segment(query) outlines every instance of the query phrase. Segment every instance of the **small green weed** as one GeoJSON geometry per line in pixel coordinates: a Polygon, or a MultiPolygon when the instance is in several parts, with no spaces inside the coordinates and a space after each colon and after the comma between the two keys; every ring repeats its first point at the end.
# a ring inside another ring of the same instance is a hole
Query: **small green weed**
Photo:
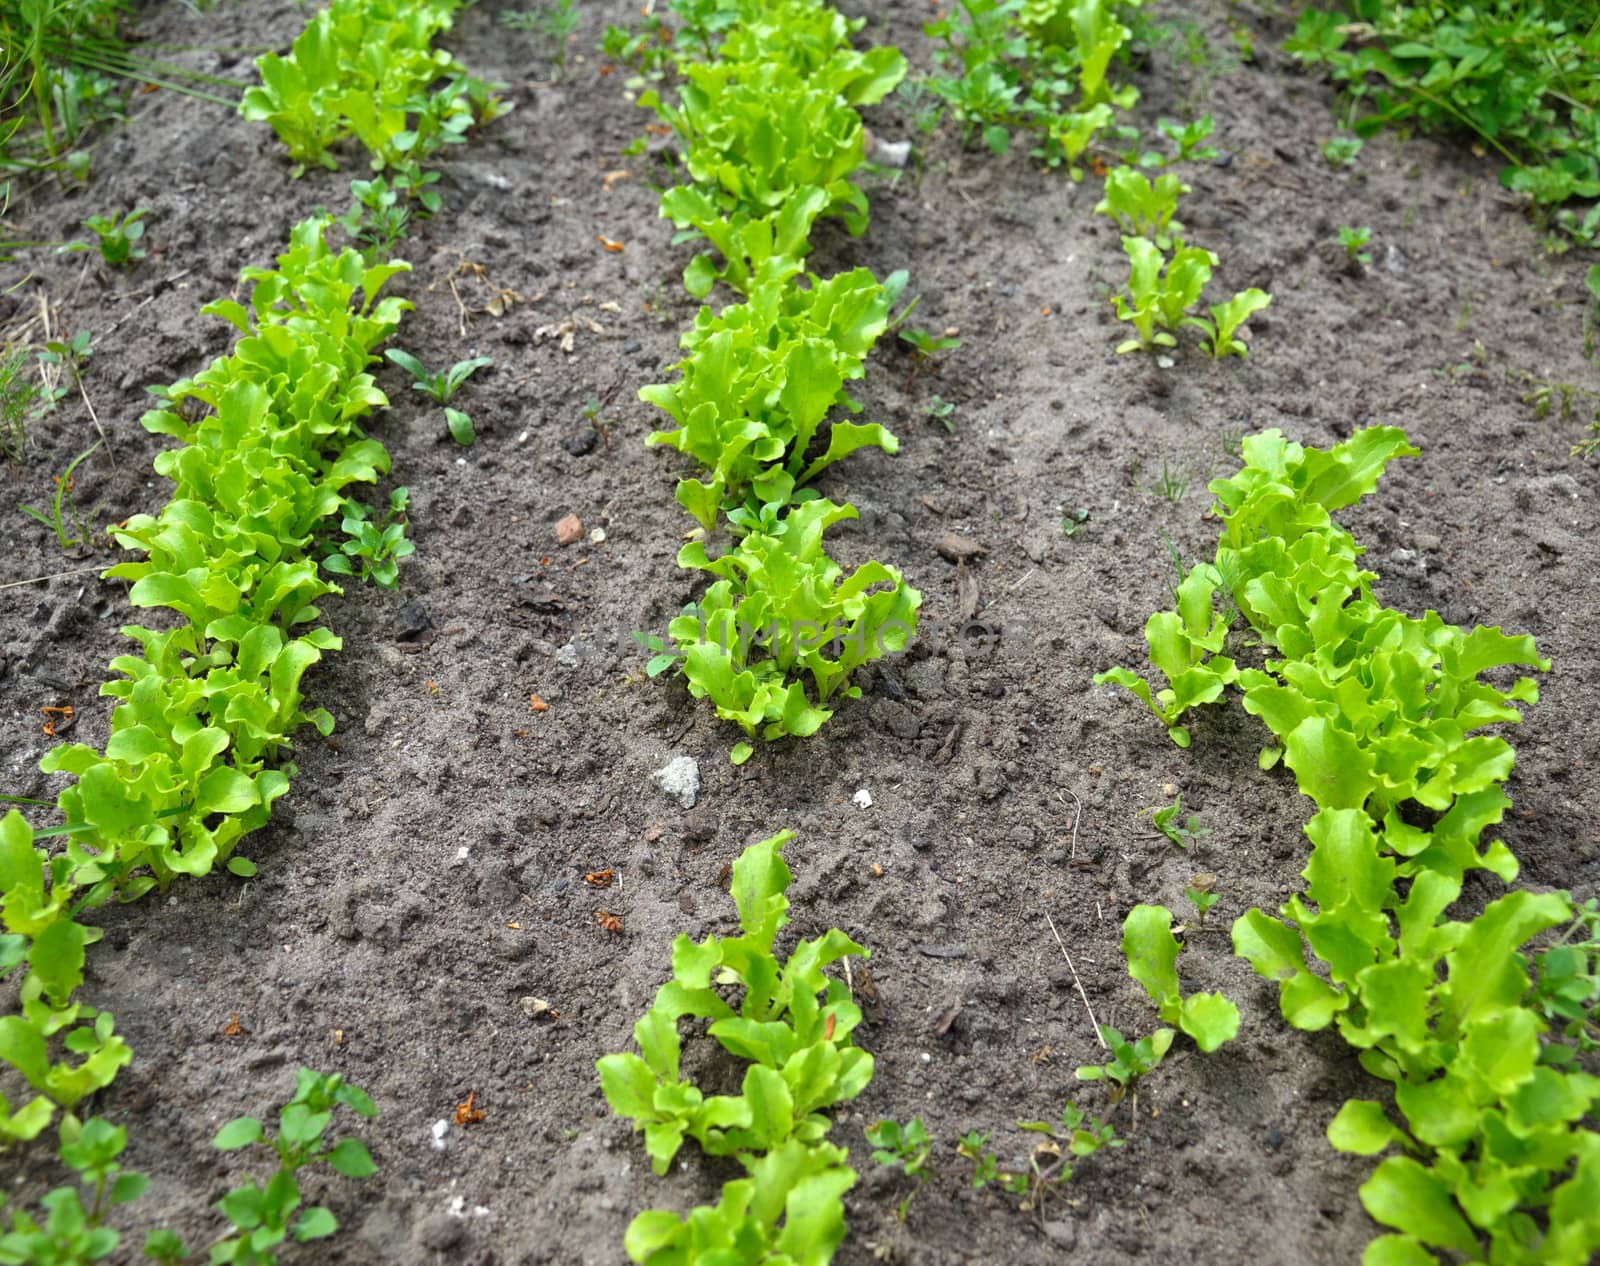
{"type": "MultiPolygon", "coordinates": [[[[139,244],[145,232],[144,216],[148,214],[148,208],[138,208],[123,215],[118,213],[91,216],[81,224],[96,235],[99,251],[105,263],[119,268],[146,257],[147,252],[139,244]]],[[[84,243],[72,243],[65,250],[90,250],[91,246],[84,243]]]]}
{"type": "Polygon", "coordinates": [[[359,578],[387,589],[397,588],[399,561],[413,553],[414,545],[405,535],[408,488],[400,487],[391,491],[388,510],[382,521],[374,521],[369,510],[359,501],[347,498],[341,529],[350,539],[322,560],[322,570],[337,575],[355,575],[359,566],[359,578]]]}
{"type": "Polygon", "coordinates": [[[84,515],[77,509],[72,496],[75,484],[74,472],[104,441],[99,441],[73,459],[61,476],[55,476],[56,490],[47,513],[33,506],[19,505],[19,509],[25,514],[53,530],[63,551],[89,543],[91,532],[84,515]]]}
{"type": "Polygon", "coordinates": [[[491,366],[493,362],[491,357],[477,357],[461,361],[438,373],[430,373],[417,358],[399,349],[391,348],[384,352],[386,359],[413,375],[413,389],[428,395],[441,405],[448,404],[462,386],[478,369],[491,366]]]}
{"type": "Polygon", "coordinates": [[[1372,237],[1372,231],[1370,227],[1341,226],[1339,230],[1339,243],[1346,253],[1347,262],[1365,267],[1370,266],[1372,259],[1365,249],[1372,237]]]}
{"type": "Polygon", "coordinates": [[[500,20],[507,27],[528,32],[542,41],[541,51],[556,68],[556,80],[563,80],[566,75],[569,43],[581,20],[577,0],[550,0],[547,4],[535,9],[502,11],[500,20]]]}

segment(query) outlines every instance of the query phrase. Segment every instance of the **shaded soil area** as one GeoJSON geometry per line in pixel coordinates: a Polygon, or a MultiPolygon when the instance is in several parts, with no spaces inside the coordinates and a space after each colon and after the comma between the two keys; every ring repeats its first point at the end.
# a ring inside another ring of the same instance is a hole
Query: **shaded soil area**
{"type": "MultiPolygon", "coordinates": [[[[928,373],[886,340],[857,397],[903,441],[898,456],[860,453],[826,473],[822,490],[861,509],[829,537],[842,562],[891,561],[926,595],[913,650],[860,675],[864,693],[812,740],[764,746],[740,769],[727,762],[734,733],[676,683],[644,680],[634,630],[660,631],[696,590],[673,560],[689,523],[672,498],[677,455],[641,443],[658,420],[635,392],[664,377],[693,313],[653,188],[671,177],[657,155],[619,157],[647,121],[593,51],[559,84],[488,3],[466,13],[450,43],[475,71],[507,82],[518,109],[443,164],[445,211],[412,234],[403,346],[432,368],[481,353],[496,362],[461,393],[479,436],[466,450],[392,366],[378,372],[394,404],[375,425],[412,497],[415,550],[397,595],[355,586],[323,610],[346,647],[308,677],[308,696],[338,718],[334,738],[303,737],[293,791],[246,849],[260,877],[213,876],[102,914],[83,998],[114,1011],[136,1060],[94,1108],[130,1130],[129,1163],[153,1179],[129,1218],[205,1244],[221,1228],[209,1206],[241,1171],[208,1146],[220,1122],[282,1101],[300,1064],[344,1073],[376,1098],[376,1179],[315,1187],[345,1227],[296,1261],[618,1264],[632,1213],[708,1201],[729,1172],[689,1150],[664,1180],[601,1098],[593,1061],[620,1048],[668,970],[670,939],[732,924],[723,876],[744,845],[790,826],[794,933],[840,927],[872,949],[866,1045],[878,1073],[833,1129],[861,1169],[838,1262],[1353,1262],[1374,1231],[1356,1196],[1368,1164],[1332,1152],[1322,1131],[1343,1098],[1379,1092],[1338,1040],[1288,1030],[1271,988],[1231,955],[1226,927],[1250,905],[1273,908],[1295,888],[1308,809],[1287,773],[1256,769],[1262,730],[1235,705],[1209,711],[1183,753],[1129,696],[1090,683],[1106,666],[1144,664],[1143,620],[1169,598],[1173,562],[1211,555],[1206,479],[1232,471],[1238,436],[1270,425],[1320,446],[1373,422],[1403,425],[1421,450],[1347,518],[1393,606],[1533,633],[1554,664],[1521,731],[1505,838],[1534,886],[1600,889],[1600,800],[1592,739],[1600,600],[1600,503],[1592,468],[1568,456],[1581,423],[1535,418],[1506,369],[1583,382],[1583,258],[1550,255],[1488,163],[1456,145],[1379,137],[1344,171],[1322,161],[1332,96],[1275,53],[1285,23],[1200,3],[1164,14],[1200,26],[1218,52],[1205,68],[1157,49],[1137,72],[1140,120],[1212,111],[1224,160],[1186,168],[1189,237],[1220,255],[1216,295],[1258,285],[1274,294],[1245,361],[1120,356],[1109,294],[1126,280],[1125,258],[1094,187],[940,137],[921,176],[888,168],[866,179],[873,224],[860,240],[824,229],[812,268],[909,269],[923,326],[958,329],[962,345],[928,373]],[[971,1183],[955,1141],[988,1130],[1003,1164],[1022,1165],[1032,1144],[1015,1123],[1107,1103],[1072,1070],[1101,1056],[1054,925],[1101,1023],[1147,1033],[1156,1018],[1118,951],[1121,917],[1139,901],[1174,907],[1196,871],[1215,872],[1221,900],[1181,961],[1190,987],[1225,990],[1245,1013],[1241,1037],[1210,1058],[1182,1044],[1113,1119],[1130,1144],[1091,1159],[1041,1217],[971,1183]],[[937,1137],[937,1175],[897,1225],[903,1180],[874,1170],[861,1130],[880,1116],[915,1116],[937,1137]],[[1188,854],[1155,837],[1147,810],[1178,792],[1210,833],[1188,854]],[[684,811],[649,776],[679,754],[700,761],[700,801],[684,811]],[[1372,266],[1347,267],[1337,229],[1372,226],[1372,266]],[[472,1091],[484,1121],[430,1136],[472,1091]],[[1231,57],[1230,21],[1254,33],[1254,64],[1231,57]],[[572,513],[586,536],[561,548],[554,524],[572,513]],[[935,395],[955,405],[948,430],[923,411],[935,395]],[[530,1018],[526,998],[547,999],[561,1018],[530,1018]]],[[[100,147],[87,191],[32,190],[11,209],[30,237],[66,239],[94,211],[149,205],[148,260],[114,275],[86,256],[37,256],[4,313],[14,329],[48,303],[54,328],[95,332],[85,387],[110,442],[78,471],[75,499],[100,524],[161,506],[168,494],[149,466],[162,443],[137,427],[147,385],[190,374],[229,346],[230,327],[197,314],[319,204],[343,210],[348,172],[292,179],[274,137],[213,107],[156,93],[100,147]]],[[[76,740],[103,742],[110,708],[96,693],[133,613],[124,587],[87,573],[0,590],[0,790],[48,797],[40,707],[73,704],[76,740]]],[[[11,507],[48,500],[54,475],[97,437],[82,400],[70,398],[32,430],[27,462],[0,471],[0,585],[111,561],[74,552],[11,507]]],[[[287,45],[305,14],[287,3],[246,3],[199,16],[173,4],[144,20],[152,36],[206,46],[287,45]]],[[[896,42],[926,66],[925,3],[866,4],[863,40],[896,42]]],[[[46,1148],[0,1158],[5,1191],[26,1194],[57,1178],[46,1148]]],[[[637,6],[586,4],[578,49],[637,6]]],[[[906,117],[886,106],[867,112],[878,138],[909,139],[906,117]]],[[[197,63],[246,78],[248,58],[196,54],[197,63]]]]}

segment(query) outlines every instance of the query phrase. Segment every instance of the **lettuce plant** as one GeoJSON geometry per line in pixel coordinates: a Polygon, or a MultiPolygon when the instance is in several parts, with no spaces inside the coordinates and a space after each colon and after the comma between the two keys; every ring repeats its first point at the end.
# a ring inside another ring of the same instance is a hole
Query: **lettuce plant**
{"type": "Polygon", "coordinates": [[[1179,197],[1191,190],[1176,174],[1166,173],[1151,180],[1135,167],[1118,165],[1107,174],[1103,197],[1094,209],[1096,213],[1110,216],[1126,234],[1150,239],[1163,251],[1172,249],[1173,239],[1183,233],[1183,225],[1175,219],[1179,197]]]}
{"type": "Polygon", "coordinates": [[[1163,906],[1136,905],[1125,919],[1122,946],[1131,976],[1143,986],[1156,1004],[1162,1023],[1173,1025],[1192,1038],[1201,1051],[1209,1054],[1237,1035],[1240,1018],[1237,1006],[1220,993],[1197,993],[1183,997],[1175,963],[1183,948],[1171,932],[1172,913],[1163,906]]]}
{"type": "Polygon", "coordinates": [[[872,1077],[873,1058],[850,1041],[862,1017],[844,982],[829,978],[823,969],[848,955],[868,953],[837,929],[798,943],[784,961],[774,955],[775,936],[788,923],[786,890],[793,877],[780,852],[794,832],[786,830],[745,850],[732,869],[732,888],[741,934],[695,942],[680,934],[671,951],[673,974],[633,1030],[639,1053],[607,1054],[596,1065],[611,1110],[642,1129],[654,1172],[664,1175],[687,1137],[709,1155],[733,1157],[748,1175],[725,1183],[718,1204],[696,1209],[685,1219],[663,1209],[640,1213],[628,1229],[624,1246],[633,1262],[656,1264],[721,1261],[828,1262],[845,1233],[842,1196],[857,1180],[844,1149],[825,1142],[831,1124],[822,1110],[859,1095],[872,1077]],[[704,1032],[747,1066],[738,1095],[707,1095],[683,1074],[679,1021],[686,1016],[709,1023],[704,1032]]]}
{"type": "Polygon", "coordinates": [[[1130,263],[1129,296],[1114,296],[1118,319],[1132,323],[1137,336],[1118,345],[1117,353],[1176,346],[1175,332],[1181,327],[1190,308],[1197,302],[1218,261],[1212,252],[1178,243],[1171,259],[1166,258],[1157,244],[1146,238],[1124,236],[1122,242],[1130,263]]]}
{"type": "Polygon", "coordinates": [[[859,697],[859,688],[847,684],[856,668],[884,655],[905,650],[914,634],[922,594],[905,583],[898,569],[870,561],[847,576],[823,547],[823,533],[832,524],[857,517],[856,509],[820,499],[799,503],[768,531],[751,531],[731,552],[711,561],[701,541],[688,542],[679,553],[679,565],[708,572],[717,577],[702,599],[673,620],[668,631],[678,644],[690,693],[713,700],[720,718],[737,722],[749,736],[812,735],[831,715],[830,700],[859,697]]]}
{"type": "MultiPolygon", "coordinates": [[[[1303,448],[1271,430],[1244,440],[1244,469],[1212,484],[1223,529],[1214,563],[1195,568],[1209,594],[1226,584],[1230,605],[1268,652],[1260,668],[1228,669],[1248,711],[1273,734],[1261,765],[1285,764],[1313,806],[1305,889],[1272,915],[1252,909],[1233,924],[1234,949],[1279,988],[1281,1012],[1298,1029],[1339,1031],[1371,1074],[1391,1084],[1401,1126],[1375,1101],[1348,1102],[1328,1128],[1339,1149],[1374,1156],[1396,1147],[1361,1188],[1363,1206],[1389,1231],[1368,1246],[1367,1263],[1438,1263],[1442,1252],[1477,1262],[1582,1266],[1600,1249],[1600,1137],[1585,1125],[1600,1104],[1600,1078],[1583,1071],[1542,1008],[1527,947],[1539,935],[1576,918],[1567,895],[1516,888],[1518,862],[1501,840],[1482,840],[1511,804],[1502,788],[1515,758],[1505,738],[1475,731],[1520,720],[1520,705],[1538,700],[1531,677],[1483,679],[1491,670],[1549,667],[1530,638],[1453,626],[1431,611],[1418,618],[1382,606],[1370,590],[1376,575],[1359,567],[1360,546],[1330,516],[1372,491],[1390,459],[1417,454],[1397,428],[1369,428],[1327,451],[1303,448]],[[1472,870],[1486,871],[1508,888],[1471,919],[1447,917],[1472,870]]],[[[1220,657],[1196,640],[1200,621],[1164,623],[1188,648],[1171,661],[1186,672],[1220,657]]],[[[1173,727],[1183,709],[1168,705],[1163,719],[1173,727]]]]}
{"type": "Polygon", "coordinates": [[[888,323],[890,306],[905,282],[901,274],[881,283],[864,267],[801,287],[760,286],[745,304],[730,306],[714,317],[706,307],[681,342],[692,354],[677,365],[679,381],[641,388],[640,398],[661,408],[679,425],[650,435],[646,443],[668,445],[693,457],[710,471],[710,480],[684,479],[678,484],[677,500],[708,530],[722,511],[742,505],[753,492],[756,505],[789,503],[799,488],[828,466],[864,446],[896,452],[899,441],[880,425],[836,421],[828,428],[826,449],[808,461],[812,441],[836,403],[856,412],[844,384],[861,377],[866,357],[888,323]]]}

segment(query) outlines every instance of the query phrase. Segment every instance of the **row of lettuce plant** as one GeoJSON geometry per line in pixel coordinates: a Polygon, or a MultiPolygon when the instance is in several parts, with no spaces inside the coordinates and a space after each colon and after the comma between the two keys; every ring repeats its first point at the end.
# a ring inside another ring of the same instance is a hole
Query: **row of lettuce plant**
{"type": "MultiPolygon", "coordinates": [[[[110,1013],[78,1000],[87,948],[102,936],[85,916],[112,901],[128,903],[183,876],[204,876],[220,864],[241,877],[256,871],[236,850],[245,835],[265,825],[294,774],[291,736],[305,724],[330,734],[335,720],[325,709],[306,706],[301,685],[306,670],[342,643],[319,619],[318,601],[342,591],[318,572],[317,538],[353,511],[350,491],[389,472],[390,455],[361,425],[388,401],[368,370],[412,303],[382,290],[410,264],[328,242],[333,219],[323,214],[297,224],[275,268],[246,267],[239,278],[249,304],[223,298],[200,309],[240,331],[234,349],[191,378],[155,391],[162,401],[140,424],[181,444],[155,458],[155,469],[176,486],[159,515],[137,514],[111,530],[119,545],[142,556],[110,567],[104,577],[127,581],[132,606],[165,610],[158,627],[124,626],[138,651],[117,657],[101,694],[115,700],[105,749],[65,742],[46,753],[40,769],[74,778],[57,796],[63,825],[37,830],[14,808],[0,820],[0,978],[16,978],[17,1010],[0,1018],[0,1056],[32,1091],[16,1104],[0,1094],[0,1144],[26,1147],[59,1119],[60,1158],[93,1193],[88,1207],[71,1186],[49,1192],[43,1224],[18,1210],[0,1247],[3,1262],[97,1261],[115,1252],[120,1236],[100,1223],[110,1208],[143,1190],[142,1177],[119,1170],[127,1131],[77,1111],[133,1058],[110,1013]]],[[[451,117],[454,100],[493,94],[428,44],[448,23],[453,3],[406,10],[384,1],[342,0],[313,19],[290,57],[259,60],[267,86],[247,96],[243,113],[262,118],[261,93],[313,78],[301,72],[307,50],[336,47],[338,61],[319,63],[321,97],[355,120],[351,133],[370,147],[378,143],[357,101],[390,66],[406,94],[398,122],[410,128],[408,193],[421,202],[433,178],[416,166],[451,138],[415,120],[451,117]],[[417,97],[444,75],[443,105],[417,97]]],[[[297,1161],[266,1188],[233,1192],[223,1210],[243,1233],[227,1243],[259,1262],[288,1234],[312,1239],[333,1230],[327,1210],[312,1210],[291,1228],[285,1219],[299,1202],[291,1171],[310,1158],[334,1101],[370,1108],[370,1101],[334,1079],[306,1083],[286,1114],[280,1155],[297,1161]]],[[[370,1159],[346,1146],[334,1166],[357,1177],[371,1172],[370,1159]]],[[[173,1237],[159,1232],[148,1251],[169,1261],[184,1258],[173,1237]]],[[[341,223],[354,235],[367,182],[357,182],[357,210],[341,223]]],[[[374,163],[393,155],[373,147],[374,163]]]]}
{"type": "Polygon", "coordinates": [[[1190,743],[1185,714],[1235,688],[1273,735],[1260,764],[1285,763],[1318,810],[1305,828],[1313,847],[1300,892],[1274,916],[1252,909],[1233,924],[1234,949],[1279,988],[1283,1017],[1305,1031],[1335,1027],[1370,1073],[1390,1084],[1401,1126],[1373,1099],[1346,1102],[1328,1128],[1334,1147],[1368,1156],[1390,1151],[1359,1192],[1367,1212],[1389,1230],[1368,1245],[1364,1266],[1420,1266],[1445,1260],[1512,1266],[1584,1266],[1600,1249],[1600,1136],[1591,1128],[1600,1099],[1600,1079],[1580,1068],[1581,1040],[1539,975],[1545,960],[1529,947],[1536,937],[1582,917],[1567,894],[1515,887],[1519,864],[1502,840],[1482,838],[1504,816],[1514,751],[1504,738],[1477,730],[1522,719],[1518,705],[1537,702],[1535,680],[1521,676],[1504,689],[1483,675],[1515,665],[1548,671],[1531,638],[1447,624],[1435,611],[1416,619],[1379,603],[1353,537],[1330,517],[1372,491],[1390,459],[1418,454],[1400,429],[1377,426],[1325,451],[1292,444],[1274,429],[1246,439],[1239,473],[1211,484],[1223,528],[1215,559],[1190,570],[1176,590],[1176,609],[1153,614],[1145,628],[1152,662],[1168,681],[1160,690],[1124,667],[1096,678],[1127,686],[1155,712],[1181,747],[1190,743]],[[1448,917],[1472,871],[1487,871],[1508,887],[1472,918],[1448,917]],[[1234,656],[1255,644],[1265,652],[1259,667],[1241,665],[1234,656]]]}
{"type": "Polygon", "coordinates": [[[624,1246],[632,1262],[657,1266],[744,1262],[825,1264],[846,1235],[842,1196],[857,1180],[845,1149],[826,1141],[832,1123],[822,1110],[858,1096],[872,1078],[873,1057],[851,1043],[862,1016],[845,982],[828,978],[824,969],[837,960],[869,953],[836,928],[813,940],[801,940],[782,962],[773,954],[776,935],[788,923],[786,890],[793,877],[780,852],[795,833],[787,831],[747,848],[733,866],[731,892],[739,913],[740,935],[697,942],[680,933],[672,948],[673,975],[633,1029],[640,1054],[607,1054],[596,1064],[610,1108],[642,1131],[655,1173],[664,1175],[687,1137],[709,1156],[734,1158],[748,1175],[724,1183],[718,1203],[694,1209],[686,1218],[665,1210],[644,1210],[629,1225],[624,1246]],[[702,1024],[728,1054],[747,1062],[738,1094],[707,1094],[683,1073],[679,1021],[687,1016],[702,1024]]]}
{"type": "MultiPolygon", "coordinates": [[[[819,497],[809,482],[838,460],[865,446],[896,452],[898,440],[880,425],[828,417],[836,408],[854,416],[862,411],[849,392],[906,282],[902,273],[881,282],[865,267],[824,279],[804,270],[814,224],[832,216],[857,236],[868,224],[868,201],[851,177],[863,163],[864,129],[856,108],[882,100],[906,73],[904,56],[890,47],[857,52],[848,39],[859,26],[816,0],[741,1],[714,48],[706,32],[706,60],[681,60],[676,104],[652,90],[639,97],[674,130],[689,180],[663,194],[662,211],[686,236],[709,244],[685,270],[685,286],[701,299],[720,281],[744,300],[716,311],[705,305],[684,337],[678,380],[641,389],[675,424],[646,441],[678,449],[709,472],[679,481],[676,498],[700,526],[678,557],[679,566],[711,575],[708,592],[668,626],[675,651],[653,638],[652,673],[679,662],[694,696],[711,698],[719,716],[767,739],[814,733],[831,715],[831,702],[860,694],[848,679],[862,663],[905,648],[914,632],[921,596],[891,565],[869,561],[848,575],[824,548],[824,531],[858,511],[819,497]],[[721,526],[734,540],[717,558],[709,556],[704,538],[721,526]]],[[[738,763],[753,750],[741,741],[732,753],[738,763]]]]}

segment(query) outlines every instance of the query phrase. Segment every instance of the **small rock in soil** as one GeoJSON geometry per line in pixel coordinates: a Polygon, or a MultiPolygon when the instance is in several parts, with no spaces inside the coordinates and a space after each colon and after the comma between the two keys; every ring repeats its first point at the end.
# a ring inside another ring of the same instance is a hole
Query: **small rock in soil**
{"type": "MultiPolygon", "coordinates": [[[[597,437],[593,429],[585,429],[570,436],[564,441],[564,446],[569,453],[574,456],[586,456],[594,450],[597,442],[597,437]]],[[[561,544],[568,544],[564,539],[561,544]]]]}
{"type": "Polygon", "coordinates": [[[415,1234],[418,1245],[424,1249],[436,1252],[442,1252],[457,1246],[466,1231],[462,1220],[445,1214],[437,1214],[424,1219],[418,1223],[415,1234]]]}
{"type": "Polygon", "coordinates": [[[1076,1227],[1070,1222],[1059,1219],[1045,1222],[1043,1228],[1046,1236],[1054,1244],[1061,1248],[1068,1249],[1075,1247],[1077,1236],[1076,1227]]]}
{"type": "Polygon", "coordinates": [[[700,775],[697,762],[690,756],[679,756],[670,761],[666,766],[652,773],[651,780],[668,795],[676,799],[682,808],[691,809],[695,806],[700,784],[700,775]]]}
{"type": "Polygon", "coordinates": [[[984,547],[975,540],[955,533],[947,533],[937,545],[937,552],[948,561],[956,563],[981,556],[987,552],[984,547]]]}
{"type": "Polygon", "coordinates": [[[393,623],[393,634],[396,641],[413,641],[431,627],[431,621],[424,607],[419,602],[411,601],[402,604],[396,612],[393,623]]]}
{"type": "Polygon", "coordinates": [[[568,514],[557,522],[555,530],[558,543],[564,547],[572,544],[582,539],[584,530],[581,520],[574,514],[568,514]]]}
{"type": "Polygon", "coordinates": [[[872,807],[873,803],[873,799],[870,791],[866,788],[862,788],[857,791],[853,797],[853,802],[855,806],[861,809],[866,809],[872,807]]]}
{"type": "Polygon", "coordinates": [[[941,959],[956,959],[965,958],[968,949],[962,944],[944,945],[921,943],[917,947],[919,953],[926,957],[941,959]]]}

